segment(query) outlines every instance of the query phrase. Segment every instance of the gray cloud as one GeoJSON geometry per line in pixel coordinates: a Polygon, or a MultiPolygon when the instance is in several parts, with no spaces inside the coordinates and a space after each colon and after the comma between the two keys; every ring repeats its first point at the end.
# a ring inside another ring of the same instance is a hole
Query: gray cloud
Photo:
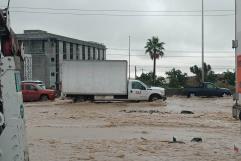
{"type": "MultiPolygon", "coordinates": [[[[128,48],[128,36],[131,35],[133,49],[144,49],[145,43],[147,39],[153,36],[158,36],[160,40],[166,42],[167,55],[197,55],[201,54],[197,52],[191,53],[186,51],[196,51],[201,50],[201,17],[192,17],[188,16],[182,17],[178,16],[168,17],[163,16],[157,17],[123,17],[89,16],[57,15],[44,14],[16,13],[11,13],[12,25],[16,32],[20,33],[25,29],[41,29],[53,33],[60,34],[80,39],[101,42],[106,44],[108,48],[128,48]],[[167,52],[170,50],[185,50],[182,52],[167,52]]],[[[11,6],[45,7],[54,8],[100,9],[149,10],[201,10],[201,0],[60,0],[40,0],[11,0],[11,6]]],[[[234,16],[225,16],[221,17],[205,17],[205,51],[216,50],[221,53],[208,53],[208,55],[229,55],[221,52],[225,50],[231,51],[231,40],[234,39],[234,16]]],[[[157,62],[159,66],[171,66],[183,69],[184,71],[188,72],[187,66],[200,63],[200,59],[196,58],[165,58],[157,62]]],[[[205,10],[213,10],[234,9],[234,1],[226,0],[205,0],[205,10]]],[[[148,66],[147,70],[151,69],[152,61],[146,56],[132,57],[132,65],[136,64],[142,66],[148,66]]],[[[212,59],[208,58],[207,62],[212,64],[213,66],[234,66],[234,59],[212,59]]],[[[116,12],[116,14],[169,14],[201,14],[199,13],[124,13],[116,12]]],[[[128,51],[109,51],[108,54],[128,54],[128,51]]],[[[107,56],[111,59],[127,59],[127,56],[107,56]]],[[[205,14],[228,14],[225,12],[208,12],[205,14]]],[[[27,9],[12,8],[11,10],[26,11],[27,9]]],[[[76,11],[53,11],[56,12],[65,12],[80,13],[76,11]]],[[[140,54],[144,55],[144,52],[132,52],[132,54],[140,54]]],[[[161,73],[168,69],[164,68],[158,72],[161,73]]],[[[222,69],[215,69],[218,71],[225,70],[225,67],[222,69]]],[[[228,54],[233,57],[232,53],[228,54]]],[[[227,12],[231,14],[234,12],[227,12]]]]}

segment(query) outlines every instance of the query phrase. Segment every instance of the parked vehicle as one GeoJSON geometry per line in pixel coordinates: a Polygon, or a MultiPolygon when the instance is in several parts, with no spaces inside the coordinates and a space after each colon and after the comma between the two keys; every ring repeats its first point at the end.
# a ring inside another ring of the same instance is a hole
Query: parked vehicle
{"type": "Polygon", "coordinates": [[[127,80],[127,61],[115,61],[64,61],[63,65],[62,78],[62,94],[66,96],[75,100],[81,99],[88,100],[122,100],[151,101],[159,99],[166,100],[165,93],[165,89],[157,87],[152,87],[148,88],[143,82],[136,80],[127,80]]]}
{"type": "Polygon", "coordinates": [[[23,83],[21,84],[23,97],[24,102],[37,101],[41,101],[54,100],[56,96],[56,92],[54,90],[44,89],[37,84],[35,83],[23,83]]]}
{"type": "Polygon", "coordinates": [[[33,83],[38,84],[41,88],[46,89],[46,87],[44,83],[42,82],[44,81],[36,80],[25,80],[27,81],[22,81],[22,83],[33,83]]]}
{"type": "Polygon", "coordinates": [[[205,83],[201,83],[198,87],[193,87],[185,88],[184,91],[185,95],[187,95],[187,97],[194,96],[216,96],[221,97],[227,95],[231,96],[232,94],[230,90],[229,89],[216,87],[213,83],[207,82],[203,82],[205,83]]]}

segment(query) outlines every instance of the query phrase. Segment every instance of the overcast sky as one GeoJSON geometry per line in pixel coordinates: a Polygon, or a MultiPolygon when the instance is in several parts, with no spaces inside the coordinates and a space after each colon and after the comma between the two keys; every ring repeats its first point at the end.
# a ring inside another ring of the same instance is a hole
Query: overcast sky
{"type": "MultiPolygon", "coordinates": [[[[134,70],[134,65],[138,65],[138,75],[143,67],[145,73],[152,70],[152,63],[147,54],[145,57],[144,47],[147,39],[153,36],[158,36],[160,40],[166,43],[165,57],[159,60],[157,64],[157,70],[158,74],[162,75],[172,67],[182,70],[189,73],[189,67],[195,64],[201,65],[201,15],[201,0],[40,0],[11,0],[10,9],[11,7],[11,21],[13,29],[18,33],[22,33],[26,29],[38,29],[45,30],[49,32],[88,41],[94,41],[105,44],[108,49],[107,54],[107,59],[128,59],[128,42],[128,36],[131,35],[131,41],[132,55],[131,59],[132,71],[134,70]],[[72,9],[89,10],[124,10],[147,11],[167,11],[165,12],[150,12],[104,11],[81,11],[72,9]],[[63,9],[71,9],[69,10],[54,10],[21,8],[21,7],[63,9]],[[94,15],[80,15],[83,14],[111,14],[112,16],[94,15]],[[64,14],[30,13],[30,12],[68,13],[64,14]],[[129,15],[127,16],[114,16],[112,14],[121,15],[129,15]],[[191,12],[179,12],[181,11],[193,11],[191,12]],[[75,15],[68,14],[73,12],[75,15]],[[145,16],[147,15],[156,15],[154,16],[145,16]],[[181,15],[189,15],[187,16],[179,16],[181,15]]],[[[208,57],[204,60],[213,66],[214,70],[219,72],[234,68],[234,54],[231,47],[231,42],[234,38],[234,0],[204,0],[205,6],[205,14],[210,15],[205,17],[205,53],[208,57]],[[210,16],[211,15],[222,15],[220,16],[210,16]],[[220,10],[230,10],[220,12],[220,10]]],[[[4,6],[6,3],[1,2],[4,6]]]]}

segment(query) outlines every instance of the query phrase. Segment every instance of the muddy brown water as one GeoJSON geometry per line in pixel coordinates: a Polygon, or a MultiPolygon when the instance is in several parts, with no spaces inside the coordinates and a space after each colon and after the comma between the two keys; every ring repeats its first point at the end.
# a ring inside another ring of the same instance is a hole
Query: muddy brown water
{"type": "Polygon", "coordinates": [[[110,161],[114,160],[121,161],[158,161],[162,160],[167,161],[184,161],[207,160],[214,161],[241,160],[241,153],[237,153],[233,151],[234,144],[241,149],[240,122],[232,119],[231,110],[233,103],[232,98],[228,97],[224,98],[191,98],[171,97],[165,102],[158,102],[150,103],[146,102],[134,103],[125,102],[109,103],[80,103],[74,104],[69,101],[63,101],[59,100],[52,102],[29,103],[25,104],[28,140],[30,153],[30,159],[33,161],[77,161],[81,160],[106,161],[110,161]],[[186,142],[184,144],[170,144],[169,141],[171,141],[174,135],[178,141],[186,142]],[[194,137],[202,137],[203,143],[195,143],[190,141],[194,137]],[[193,111],[194,115],[184,115],[179,113],[183,110],[193,111]],[[148,113],[142,111],[160,111],[157,113],[148,113]],[[122,111],[136,111],[138,112],[126,113],[122,111]]]}

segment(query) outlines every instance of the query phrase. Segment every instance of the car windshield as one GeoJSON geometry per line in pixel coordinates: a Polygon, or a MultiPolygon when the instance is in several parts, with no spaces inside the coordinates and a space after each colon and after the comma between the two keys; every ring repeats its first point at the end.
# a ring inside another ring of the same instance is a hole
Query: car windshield
{"type": "Polygon", "coordinates": [[[46,89],[45,85],[43,84],[39,84],[37,85],[43,89],[46,89]]]}
{"type": "Polygon", "coordinates": [[[43,89],[40,85],[36,84],[35,86],[38,90],[42,90],[43,89]]]}

